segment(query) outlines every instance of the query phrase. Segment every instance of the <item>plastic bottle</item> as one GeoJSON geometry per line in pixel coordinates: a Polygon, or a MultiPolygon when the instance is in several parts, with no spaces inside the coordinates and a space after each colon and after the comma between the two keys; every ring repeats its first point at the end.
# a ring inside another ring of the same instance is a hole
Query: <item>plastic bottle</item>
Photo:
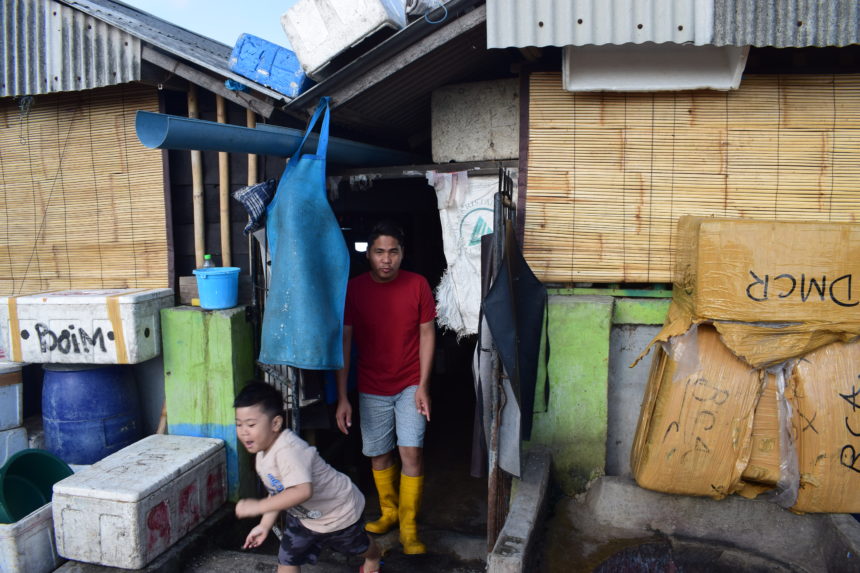
{"type": "Polygon", "coordinates": [[[202,267],[203,268],[211,268],[215,266],[212,260],[212,258],[211,254],[205,254],[204,257],[204,261],[202,267]]]}

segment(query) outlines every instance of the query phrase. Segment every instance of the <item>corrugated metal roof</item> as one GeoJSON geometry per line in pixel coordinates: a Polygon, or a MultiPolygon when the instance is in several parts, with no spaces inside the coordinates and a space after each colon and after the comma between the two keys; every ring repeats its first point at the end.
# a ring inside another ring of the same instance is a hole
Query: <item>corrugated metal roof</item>
{"type": "Polygon", "coordinates": [[[856,0],[715,0],[714,27],[714,45],[743,45],[785,47],[826,46],[846,46],[860,42],[860,3],[856,0]]]}
{"type": "Polygon", "coordinates": [[[534,0],[527,2],[516,0],[487,0],[488,48],[538,46],[575,46],[654,42],[692,43],[696,45],[713,44],[717,45],[795,47],[820,46],[844,46],[860,42],[860,3],[856,0],[534,0]]]}
{"type": "Polygon", "coordinates": [[[0,15],[2,26],[2,82],[0,96],[31,95],[64,91],[75,91],[129,82],[140,78],[140,44],[137,38],[86,14],[52,0],[3,0],[0,15]]]}
{"type": "Polygon", "coordinates": [[[232,47],[168,22],[143,11],[114,0],[60,0],[65,4],[110,24],[135,36],[144,42],[203,68],[246,85],[258,92],[278,100],[287,99],[284,95],[263,86],[233,72],[227,67],[232,47]]]}
{"type": "Polygon", "coordinates": [[[712,35],[713,0],[536,0],[525,2],[518,0],[487,0],[488,48],[537,46],[595,45],[655,42],[693,43],[701,46],[710,43],[712,35]]]}
{"type": "Polygon", "coordinates": [[[0,22],[3,26],[0,59],[2,83],[0,96],[29,95],[52,92],[81,90],[138,80],[141,73],[141,45],[147,44],[221,76],[235,80],[260,93],[278,100],[285,99],[282,94],[251,81],[230,71],[228,65],[231,47],[180,27],[115,0],[4,0],[0,6],[0,22]]]}

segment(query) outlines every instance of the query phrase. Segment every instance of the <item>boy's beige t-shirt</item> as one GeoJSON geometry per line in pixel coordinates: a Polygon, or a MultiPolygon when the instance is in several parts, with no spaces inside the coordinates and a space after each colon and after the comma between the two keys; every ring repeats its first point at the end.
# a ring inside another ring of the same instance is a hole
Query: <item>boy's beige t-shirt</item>
{"type": "Polygon", "coordinates": [[[333,468],[322,459],[315,448],[309,445],[290,430],[284,430],[267,452],[256,453],[256,470],[270,495],[274,495],[290,487],[304,483],[311,483],[313,488],[312,497],[303,503],[286,511],[299,519],[304,526],[315,532],[326,533],[343,529],[357,522],[363,512],[365,501],[362,493],[347,476],[333,468]]]}

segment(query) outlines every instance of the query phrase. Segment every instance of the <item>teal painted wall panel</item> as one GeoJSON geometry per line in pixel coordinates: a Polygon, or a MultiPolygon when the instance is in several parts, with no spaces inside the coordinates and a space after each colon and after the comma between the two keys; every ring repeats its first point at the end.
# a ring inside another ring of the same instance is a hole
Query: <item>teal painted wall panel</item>
{"type": "Polygon", "coordinates": [[[228,455],[228,498],[234,500],[254,493],[256,480],[251,461],[235,435],[235,416],[232,402],[238,389],[254,376],[254,362],[251,324],[247,321],[244,307],[215,311],[208,311],[195,307],[185,306],[161,310],[165,380],[165,398],[169,433],[220,438],[226,440],[228,455]]]}
{"type": "Polygon", "coordinates": [[[547,447],[552,452],[554,477],[566,494],[571,495],[583,491],[589,480],[603,474],[606,462],[609,345],[614,303],[613,296],[570,296],[557,295],[549,297],[550,389],[548,412],[535,414],[531,441],[525,446],[540,445],[547,447]]]}

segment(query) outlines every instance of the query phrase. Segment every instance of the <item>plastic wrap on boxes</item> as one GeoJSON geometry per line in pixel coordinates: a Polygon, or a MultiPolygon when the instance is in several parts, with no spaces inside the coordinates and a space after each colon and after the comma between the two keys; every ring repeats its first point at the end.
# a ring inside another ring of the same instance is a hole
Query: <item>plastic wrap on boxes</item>
{"type": "Polygon", "coordinates": [[[231,70],[260,84],[271,88],[289,97],[296,97],[313,82],[306,76],[295,53],[291,50],[250,34],[241,34],[234,47],[229,60],[229,66],[231,70]]]}
{"type": "Polygon", "coordinates": [[[860,225],[843,223],[768,221],[682,217],[678,222],[676,265],[672,307],[669,319],[657,339],[664,341],[686,331],[692,323],[713,321],[727,347],[754,367],[766,367],[778,364],[835,341],[846,341],[860,334],[860,225]]]}
{"type": "Polygon", "coordinates": [[[652,365],[631,455],[631,465],[636,482],[644,488],[670,493],[706,496],[720,499],[737,491],[742,485],[741,474],[749,461],[754,411],[761,392],[762,375],[737,358],[721,342],[715,329],[708,325],[699,325],[661,347],[652,365]]]}
{"type": "Polygon", "coordinates": [[[797,440],[800,476],[796,502],[791,509],[807,512],[860,513],[860,342],[831,344],[807,355],[796,362],[789,384],[793,388],[795,411],[791,421],[797,440]]]}

